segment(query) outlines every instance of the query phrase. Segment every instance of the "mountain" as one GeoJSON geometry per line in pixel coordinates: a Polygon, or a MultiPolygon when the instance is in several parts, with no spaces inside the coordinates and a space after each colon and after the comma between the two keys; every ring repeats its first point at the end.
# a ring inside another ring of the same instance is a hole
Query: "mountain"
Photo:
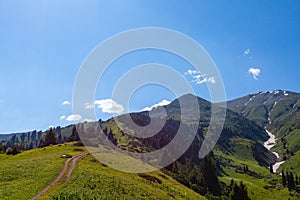
{"type": "MultiPolygon", "coordinates": [[[[156,108],[149,112],[147,111],[122,115],[102,122],[88,122],[77,125],[77,127],[85,132],[86,138],[80,138],[87,144],[94,146],[101,142],[104,138],[99,138],[97,132],[99,123],[106,132],[111,132],[109,138],[119,147],[134,152],[145,152],[161,148],[168,144],[177,134],[180,126],[185,133],[181,136],[181,140],[177,141],[177,146],[182,146],[183,141],[193,143],[179,159],[183,165],[187,159],[191,159],[195,164],[200,162],[198,154],[207,133],[210,124],[211,118],[212,107],[215,106],[215,113],[226,113],[225,124],[217,143],[216,148],[225,153],[243,159],[244,156],[240,149],[248,151],[247,158],[257,162],[263,166],[268,166],[272,163],[276,163],[276,156],[263,147],[263,142],[267,140],[268,136],[264,129],[252,121],[229,109],[225,109],[191,94],[186,94],[173,101],[169,105],[163,106],[167,112],[165,114],[160,107],[156,108]],[[151,122],[149,115],[151,115],[152,120],[156,121],[155,126],[161,122],[167,121],[165,125],[159,129],[158,133],[152,137],[140,138],[133,135],[153,135],[153,129],[158,127],[142,128],[151,122]],[[142,127],[139,129],[131,127],[130,118],[137,124],[142,127]],[[117,121],[123,124],[122,131],[118,126],[117,121]],[[197,131],[195,139],[193,133],[197,131]]],[[[23,149],[30,149],[29,146],[38,148],[39,142],[46,132],[39,132],[38,137],[35,130],[31,133],[24,133],[20,135],[14,135],[6,142],[2,142],[2,146],[6,149],[17,143],[23,149]]],[[[63,128],[57,127],[54,131],[59,135],[66,137],[70,136],[72,132],[72,126],[68,126],[63,128]]],[[[219,127],[217,123],[212,126],[219,127]]]]}
{"type": "MultiPolygon", "coordinates": [[[[104,141],[110,140],[118,148],[134,153],[144,153],[156,151],[172,143],[175,149],[184,152],[177,160],[166,165],[165,161],[174,155],[172,149],[165,150],[159,157],[144,156],[152,166],[159,165],[165,166],[161,171],[177,180],[178,182],[202,195],[227,196],[232,188],[231,184],[233,180],[237,181],[244,180],[250,192],[249,194],[252,199],[259,199],[268,196],[272,199],[285,199],[297,194],[287,192],[281,183],[281,178],[269,171],[268,167],[278,161],[276,156],[262,145],[269,137],[264,128],[272,131],[288,129],[287,136],[283,133],[276,133],[277,136],[283,135],[274,148],[279,148],[278,152],[283,155],[287,149],[298,148],[297,143],[292,142],[298,138],[297,134],[299,122],[297,117],[299,101],[297,93],[278,91],[252,94],[229,102],[227,110],[220,104],[213,104],[199,97],[190,94],[184,95],[173,101],[168,105],[148,111],[125,114],[105,121],[87,122],[62,128],[58,127],[53,130],[57,134],[67,138],[77,130],[82,133],[79,138],[85,145],[93,148],[104,145],[104,141]],[[216,130],[221,127],[219,119],[212,123],[213,128],[209,130],[212,114],[213,107],[215,113],[226,113],[225,123],[220,136],[212,152],[203,158],[199,156],[199,151],[204,145],[205,138],[211,135],[209,131],[216,130]],[[182,130],[183,135],[178,136],[178,130],[182,130]],[[187,143],[187,149],[182,148],[187,143]],[[99,133],[103,131],[104,135],[99,133]]],[[[2,142],[0,146],[5,149],[14,145],[27,147],[29,143],[35,141],[33,148],[38,147],[38,141],[45,136],[46,132],[40,132],[40,137],[33,137],[37,132],[11,136],[9,140],[2,142]]],[[[299,162],[300,151],[295,151],[294,155],[285,155],[287,160],[284,166],[294,168],[293,172],[299,175],[296,170],[299,162]]],[[[104,149],[116,148],[112,146],[104,149]]]]}
{"type": "MultiPolygon", "coordinates": [[[[189,127],[199,126],[196,137],[198,149],[201,147],[209,126],[211,118],[211,110],[213,105],[209,102],[199,97],[189,94],[187,94],[173,101],[164,107],[167,113],[165,117],[167,122],[164,128],[153,137],[138,140],[143,144],[146,144],[152,148],[159,149],[169,143],[176,135],[181,119],[189,118],[188,125],[181,121],[181,123],[187,126],[186,133],[186,137],[187,137],[191,128],[189,127]],[[180,102],[186,106],[184,109],[180,104],[180,102]],[[200,112],[198,112],[196,108],[199,108],[200,112]],[[200,117],[196,116],[200,113],[200,117]],[[200,121],[196,120],[198,117],[200,121]]],[[[228,109],[224,110],[225,108],[217,107],[215,112],[220,112],[223,110],[226,114],[225,124],[220,137],[217,143],[217,148],[218,148],[225,152],[234,154],[233,148],[241,143],[247,143],[248,149],[251,153],[251,157],[259,162],[261,165],[268,166],[276,161],[276,157],[262,146],[263,142],[267,140],[268,136],[264,129],[252,121],[251,121],[228,109]]],[[[130,130],[129,132],[135,132],[136,135],[139,129],[133,130],[128,126],[129,122],[129,116],[133,119],[135,123],[141,126],[145,126],[150,123],[149,112],[143,112],[139,113],[133,113],[117,117],[116,120],[123,123],[123,129],[130,130]]],[[[163,114],[160,108],[157,108],[151,111],[151,115],[154,121],[156,117],[158,121],[163,121],[161,117],[163,114]]],[[[120,135],[117,129],[111,126],[106,126],[105,121],[103,126],[109,129],[113,129],[116,135],[120,135]]],[[[149,130],[141,129],[142,134],[147,135],[151,135],[152,128],[149,130]]],[[[188,155],[189,150],[184,154],[190,157],[198,157],[198,155],[188,155]]]]}
{"type": "Polygon", "coordinates": [[[227,102],[227,106],[232,110],[251,120],[255,121],[258,124],[263,127],[267,126],[269,128],[279,135],[283,135],[289,132],[289,128],[299,128],[300,110],[300,94],[298,93],[288,91],[276,90],[269,92],[261,92],[250,94],[246,96],[236,99],[227,102]]]}
{"type": "Polygon", "coordinates": [[[278,152],[283,160],[287,160],[285,164],[283,164],[282,169],[292,169],[295,171],[300,171],[300,165],[298,164],[300,159],[300,93],[290,92],[292,91],[274,90],[276,91],[254,93],[228,102],[228,108],[253,121],[270,131],[277,136],[277,142],[275,146],[272,150],[278,152]],[[298,159],[298,162],[293,161],[298,159]]]}

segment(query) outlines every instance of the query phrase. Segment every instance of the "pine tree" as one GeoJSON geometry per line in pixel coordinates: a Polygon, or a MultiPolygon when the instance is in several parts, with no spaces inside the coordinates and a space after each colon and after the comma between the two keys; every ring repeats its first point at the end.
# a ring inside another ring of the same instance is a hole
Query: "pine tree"
{"type": "Polygon", "coordinates": [[[294,189],[295,185],[294,177],[292,172],[288,172],[287,170],[286,174],[287,180],[287,185],[289,190],[294,189]]]}
{"type": "Polygon", "coordinates": [[[17,139],[16,135],[14,134],[11,138],[7,144],[7,148],[10,147],[14,147],[12,146],[16,143],[17,139]]]}
{"type": "Polygon", "coordinates": [[[117,144],[117,140],[115,139],[114,134],[113,135],[111,128],[107,136],[107,137],[115,146],[117,144]]]}
{"type": "Polygon", "coordinates": [[[36,140],[37,132],[35,129],[31,134],[31,141],[34,142],[36,140]]]}
{"type": "Polygon", "coordinates": [[[57,139],[55,131],[51,128],[50,127],[49,131],[46,132],[45,138],[44,143],[45,141],[45,146],[48,146],[52,144],[53,145],[57,144],[57,139]]]}
{"type": "Polygon", "coordinates": [[[248,195],[247,188],[243,183],[242,180],[239,185],[236,183],[234,183],[232,190],[229,196],[229,199],[232,200],[250,200],[250,199],[248,195]]]}
{"type": "Polygon", "coordinates": [[[24,133],[22,133],[20,137],[21,139],[21,143],[24,144],[25,142],[26,134],[24,133]]]}
{"type": "Polygon", "coordinates": [[[286,187],[286,181],[287,183],[286,177],[284,173],[284,171],[282,171],[282,183],[283,187],[286,187]]]}
{"type": "Polygon", "coordinates": [[[30,142],[30,144],[28,148],[29,149],[33,149],[34,145],[33,147],[33,142],[30,142]]]}
{"type": "Polygon", "coordinates": [[[295,183],[294,176],[292,172],[290,172],[290,180],[291,184],[290,182],[291,188],[293,188],[295,187],[295,183]]]}
{"type": "Polygon", "coordinates": [[[80,141],[80,138],[75,124],[73,127],[71,136],[68,138],[68,141],[80,141]]]}
{"type": "Polygon", "coordinates": [[[46,145],[43,139],[41,139],[39,143],[39,147],[41,148],[46,146],[46,145]]]}
{"type": "Polygon", "coordinates": [[[57,143],[60,144],[64,143],[63,142],[62,136],[63,135],[59,134],[57,139],[57,143]]]}
{"type": "Polygon", "coordinates": [[[221,190],[220,186],[219,181],[216,175],[216,170],[215,166],[212,162],[211,156],[209,155],[208,155],[202,159],[200,167],[201,167],[201,171],[205,182],[205,184],[208,188],[209,192],[216,196],[218,196],[221,194],[221,190]]]}
{"type": "Polygon", "coordinates": [[[243,184],[242,180],[240,183],[240,187],[241,197],[240,199],[246,200],[250,200],[250,198],[248,196],[247,187],[243,184]]]}
{"type": "Polygon", "coordinates": [[[31,141],[30,140],[30,137],[31,133],[29,131],[27,134],[27,142],[31,141]]]}
{"type": "Polygon", "coordinates": [[[270,168],[270,173],[273,174],[274,173],[273,169],[273,165],[271,164],[270,163],[269,170],[270,168]]]}
{"type": "Polygon", "coordinates": [[[230,186],[232,190],[234,186],[234,182],[235,183],[233,179],[231,179],[230,186]]]}

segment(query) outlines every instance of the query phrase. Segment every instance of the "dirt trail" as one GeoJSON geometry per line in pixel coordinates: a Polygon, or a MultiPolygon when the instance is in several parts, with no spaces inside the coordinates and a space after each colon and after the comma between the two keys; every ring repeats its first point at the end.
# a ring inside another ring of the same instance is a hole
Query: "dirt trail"
{"type": "Polygon", "coordinates": [[[53,180],[42,190],[31,199],[32,200],[34,200],[38,198],[45,193],[46,193],[46,191],[59,181],[64,175],[67,172],[67,173],[65,180],[64,180],[63,184],[66,184],[69,180],[78,160],[79,159],[89,154],[90,153],[83,153],[85,154],[80,154],[66,160],[64,167],[58,176],[53,180]],[[69,163],[71,161],[73,162],[69,168],[68,173],[67,171],[69,163]]]}

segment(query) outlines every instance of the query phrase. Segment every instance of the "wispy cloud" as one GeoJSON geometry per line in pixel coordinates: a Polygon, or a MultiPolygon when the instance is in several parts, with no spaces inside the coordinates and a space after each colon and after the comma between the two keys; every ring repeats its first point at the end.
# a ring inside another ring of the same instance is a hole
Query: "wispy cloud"
{"type": "Polygon", "coordinates": [[[81,120],[82,116],[81,118],[81,115],[77,114],[72,114],[66,117],[67,122],[68,121],[77,121],[81,120]]]}
{"type": "Polygon", "coordinates": [[[151,106],[143,108],[142,111],[150,111],[154,108],[159,107],[157,106],[162,106],[170,104],[170,101],[165,99],[160,102],[151,106]]]}
{"type": "Polygon", "coordinates": [[[200,74],[200,71],[198,70],[192,70],[190,69],[183,74],[187,75],[191,75],[200,74]]]}
{"type": "Polygon", "coordinates": [[[243,52],[243,56],[249,55],[251,52],[251,50],[249,48],[247,49],[243,52]]]}
{"type": "Polygon", "coordinates": [[[62,104],[63,105],[70,105],[71,103],[69,101],[65,100],[62,104]]]}
{"type": "Polygon", "coordinates": [[[257,80],[259,75],[260,75],[261,71],[259,68],[249,68],[248,73],[250,73],[253,77],[253,78],[257,80]]]}
{"type": "Polygon", "coordinates": [[[205,73],[204,75],[199,75],[192,77],[195,78],[191,81],[194,82],[197,84],[208,83],[212,83],[212,84],[216,83],[216,81],[214,77],[206,77],[205,73]]]}
{"type": "Polygon", "coordinates": [[[202,73],[198,70],[192,70],[190,69],[183,74],[192,76],[193,80],[191,82],[195,83],[196,84],[208,83],[212,83],[212,84],[216,83],[215,77],[211,76],[210,77],[205,74],[206,73],[200,74],[202,73]]]}
{"type": "Polygon", "coordinates": [[[67,116],[64,115],[60,116],[60,120],[64,120],[66,117],[67,116]]]}
{"type": "Polygon", "coordinates": [[[104,99],[100,100],[95,100],[94,103],[86,103],[85,106],[86,109],[91,109],[95,107],[93,106],[97,106],[97,108],[101,109],[101,111],[105,113],[118,114],[122,113],[124,111],[124,107],[120,104],[111,99],[104,99]]]}

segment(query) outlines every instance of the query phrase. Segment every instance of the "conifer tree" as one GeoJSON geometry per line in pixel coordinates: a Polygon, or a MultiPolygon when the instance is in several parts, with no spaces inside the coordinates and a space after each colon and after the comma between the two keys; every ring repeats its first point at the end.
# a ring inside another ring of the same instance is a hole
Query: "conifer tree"
{"type": "Polygon", "coordinates": [[[269,170],[270,168],[270,173],[273,174],[274,173],[273,169],[273,165],[271,164],[270,163],[269,170]]]}
{"type": "Polygon", "coordinates": [[[39,143],[39,147],[41,148],[46,146],[44,140],[42,138],[39,143]]]}
{"type": "Polygon", "coordinates": [[[243,184],[242,180],[239,185],[236,183],[234,183],[234,185],[230,194],[229,197],[230,200],[250,200],[249,195],[248,197],[247,187],[243,184]]]}
{"type": "Polygon", "coordinates": [[[282,183],[283,187],[286,187],[286,181],[287,183],[286,177],[284,171],[282,171],[282,183]]]}
{"type": "Polygon", "coordinates": [[[295,188],[295,183],[294,176],[292,172],[288,172],[287,170],[286,174],[287,184],[288,189],[290,190],[295,188]]]}
{"type": "Polygon", "coordinates": [[[220,195],[221,194],[221,190],[220,186],[219,181],[216,175],[216,169],[209,154],[202,159],[200,167],[201,167],[201,171],[206,185],[208,188],[209,192],[216,196],[220,195]]]}
{"type": "Polygon", "coordinates": [[[50,128],[48,132],[47,130],[44,141],[46,146],[48,146],[52,144],[53,145],[57,144],[57,139],[55,131],[51,128],[50,128]]]}
{"type": "Polygon", "coordinates": [[[291,188],[294,188],[295,187],[295,183],[294,176],[292,172],[291,171],[289,176],[290,178],[290,182],[291,188]]]}
{"type": "Polygon", "coordinates": [[[79,141],[80,139],[76,126],[77,125],[74,125],[72,131],[72,133],[68,140],[71,141],[79,141]]]}
{"type": "Polygon", "coordinates": [[[59,134],[57,139],[57,143],[60,144],[64,143],[63,142],[62,136],[63,135],[59,134]]]}

